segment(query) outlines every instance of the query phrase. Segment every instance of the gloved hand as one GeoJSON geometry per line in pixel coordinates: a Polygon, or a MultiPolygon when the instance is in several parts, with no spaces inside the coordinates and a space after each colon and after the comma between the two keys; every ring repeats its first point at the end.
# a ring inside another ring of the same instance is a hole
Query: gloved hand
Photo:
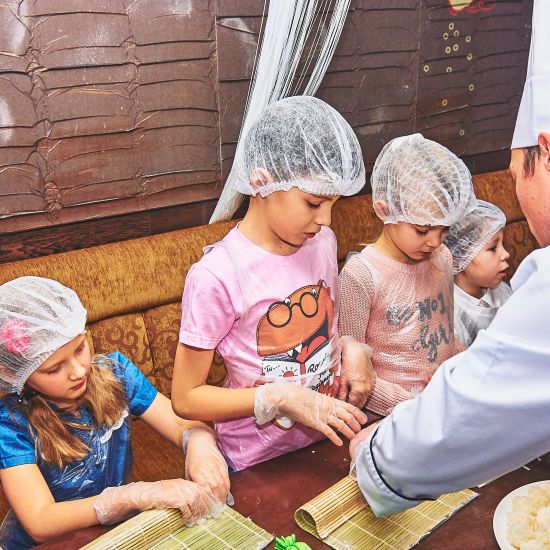
{"type": "Polygon", "coordinates": [[[156,508],[178,508],[182,514],[183,518],[188,525],[194,524],[203,517],[220,515],[223,505],[216,500],[210,491],[193,482],[180,479],[172,479],[154,482],[136,482],[116,487],[109,487],[103,490],[95,500],[94,508],[100,524],[110,524],[119,522],[128,518],[136,512],[156,508]]]}
{"type": "Polygon", "coordinates": [[[339,389],[337,398],[346,401],[360,408],[364,406],[368,398],[373,391],[376,379],[376,374],[372,366],[371,358],[372,356],[372,348],[366,344],[359,342],[351,336],[342,336],[340,339],[340,344],[342,348],[342,369],[339,389]]]}
{"type": "Polygon", "coordinates": [[[354,406],[334,398],[316,392],[305,387],[283,382],[266,384],[257,388],[255,396],[254,415],[258,424],[263,424],[271,420],[278,414],[282,414],[291,418],[296,421],[321,432],[335,444],[341,447],[343,443],[334,430],[338,430],[350,440],[361,428],[361,424],[367,421],[367,416],[354,406]]]}
{"type": "Polygon", "coordinates": [[[182,443],[183,450],[186,455],[185,464],[185,478],[195,482],[211,491],[219,502],[231,504],[230,491],[230,484],[227,464],[217,446],[214,432],[210,427],[205,427],[187,429],[183,434],[182,443]]]}

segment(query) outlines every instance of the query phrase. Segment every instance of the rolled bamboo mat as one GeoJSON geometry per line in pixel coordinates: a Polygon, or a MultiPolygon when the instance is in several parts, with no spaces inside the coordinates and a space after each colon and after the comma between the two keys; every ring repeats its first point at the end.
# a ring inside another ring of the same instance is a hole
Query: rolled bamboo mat
{"type": "Polygon", "coordinates": [[[295,521],[302,528],[336,550],[344,550],[355,549],[406,550],[412,547],[479,494],[468,490],[444,495],[434,501],[426,501],[404,512],[383,518],[377,518],[364,498],[355,480],[348,476],[343,479],[298,509],[295,514],[295,521]]]}

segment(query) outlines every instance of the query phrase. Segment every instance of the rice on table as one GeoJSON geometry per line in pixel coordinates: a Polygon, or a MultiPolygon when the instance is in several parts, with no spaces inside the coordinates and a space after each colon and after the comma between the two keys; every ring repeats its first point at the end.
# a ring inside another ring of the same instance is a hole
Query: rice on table
{"type": "Polygon", "coordinates": [[[521,496],[513,498],[512,510],[507,516],[507,539],[513,546],[522,550],[550,550],[550,481],[541,486],[530,487],[526,496],[521,496]]]}

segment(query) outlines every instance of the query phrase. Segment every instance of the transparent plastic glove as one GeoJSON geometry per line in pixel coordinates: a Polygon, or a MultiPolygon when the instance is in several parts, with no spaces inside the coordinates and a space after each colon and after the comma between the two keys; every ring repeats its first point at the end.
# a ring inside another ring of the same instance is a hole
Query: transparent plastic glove
{"type": "Polygon", "coordinates": [[[154,482],[136,482],[118,487],[108,487],[99,494],[94,504],[94,508],[100,524],[111,524],[123,521],[137,512],[155,508],[178,508],[182,514],[186,524],[191,525],[203,517],[220,515],[223,507],[214,497],[210,491],[193,482],[180,479],[173,479],[154,482]]]}
{"type": "Polygon", "coordinates": [[[261,425],[273,419],[277,415],[282,413],[296,421],[321,432],[336,445],[341,446],[343,443],[334,430],[338,430],[350,440],[361,429],[361,425],[367,421],[367,416],[353,405],[319,393],[307,388],[289,383],[272,383],[261,386],[256,390],[254,412],[257,423],[261,425]]]}
{"type": "Polygon", "coordinates": [[[376,374],[371,363],[372,349],[367,344],[361,343],[351,336],[344,336],[340,338],[340,343],[342,347],[342,373],[337,398],[346,401],[360,408],[364,406],[368,398],[373,391],[376,379],[376,374]]]}
{"type": "Polygon", "coordinates": [[[229,492],[230,484],[227,464],[217,446],[214,432],[211,428],[206,427],[202,428],[193,428],[185,431],[182,440],[183,451],[186,455],[185,464],[185,478],[195,482],[211,491],[217,500],[223,503],[233,504],[233,500],[229,492]]]}

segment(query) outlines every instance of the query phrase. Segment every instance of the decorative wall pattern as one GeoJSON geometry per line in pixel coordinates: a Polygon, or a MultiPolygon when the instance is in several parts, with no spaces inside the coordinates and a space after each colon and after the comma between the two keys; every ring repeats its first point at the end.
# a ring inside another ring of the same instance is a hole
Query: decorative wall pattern
{"type": "MultiPolygon", "coordinates": [[[[3,0],[0,9],[0,232],[14,232],[215,199],[229,170],[239,132],[264,8],[263,0],[3,0]]],[[[474,169],[477,157],[501,152],[504,158],[510,143],[525,74],[529,43],[532,0],[354,0],[335,56],[318,95],[340,110],[358,133],[369,170],[383,144],[397,135],[419,131],[466,157],[474,169]]]]}

